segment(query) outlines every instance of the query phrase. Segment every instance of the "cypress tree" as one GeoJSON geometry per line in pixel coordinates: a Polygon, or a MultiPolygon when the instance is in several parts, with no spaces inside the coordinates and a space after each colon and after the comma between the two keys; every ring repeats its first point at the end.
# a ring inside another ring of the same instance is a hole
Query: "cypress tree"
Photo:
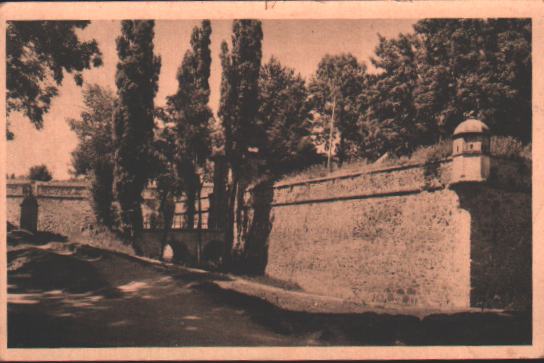
{"type": "MultiPolygon", "coordinates": [[[[257,117],[259,105],[258,100],[258,84],[262,55],[262,44],[263,35],[261,22],[257,20],[236,20],[233,22],[232,49],[229,53],[226,42],[222,42],[221,59],[223,70],[221,88],[221,98],[219,112],[224,130],[225,138],[225,154],[231,174],[228,187],[228,200],[226,238],[227,243],[226,248],[227,253],[231,251],[234,239],[234,224],[237,228],[237,236],[240,236],[242,213],[243,197],[248,178],[250,154],[250,148],[259,146],[257,117]]],[[[227,264],[230,257],[227,255],[227,264]]]]}
{"type": "Polygon", "coordinates": [[[175,118],[177,134],[176,141],[176,170],[186,196],[186,228],[194,229],[195,202],[201,191],[201,177],[198,170],[204,167],[211,151],[210,128],[210,121],[213,115],[208,105],[210,92],[208,79],[210,75],[211,55],[210,47],[211,25],[209,20],[204,20],[200,27],[194,27],[191,37],[191,49],[186,52],[181,65],[178,70],[177,77],[179,85],[177,93],[168,98],[168,106],[175,118]]]}
{"type": "Polygon", "coordinates": [[[152,160],[154,119],[154,98],[158,89],[158,80],[161,63],[160,58],[153,54],[154,21],[142,20],[124,20],[122,24],[122,34],[116,41],[119,60],[116,73],[117,96],[118,100],[113,116],[114,124],[113,132],[115,153],[114,158],[114,191],[121,210],[121,228],[126,237],[130,238],[136,253],[142,253],[136,240],[142,229],[141,194],[150,176],[151,164],[152,160]]]}

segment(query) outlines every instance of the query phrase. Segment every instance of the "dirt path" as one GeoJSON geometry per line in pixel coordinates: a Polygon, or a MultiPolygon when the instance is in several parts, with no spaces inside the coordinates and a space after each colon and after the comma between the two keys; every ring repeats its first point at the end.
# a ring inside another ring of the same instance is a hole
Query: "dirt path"
{"type": "Polygon", "coordinates": [[[9,253],[9,264],[12,270],[9,274],[9,347],[44,346],[52,347],[67,346],[175,346],[216,345],[282,345],[305,344],[304,340],[278,334],[258,322],[243,309],[230,306],[213,294],[190,287],[204,277],[191,273],[172,273],[123,256],[93,249],[81,247],[46,250],[32,248],[9,253]]]}
{"type": "Polygon", "coordinates": [[[283,310],[265,301],[234,292],[220,289],[214,282],[229,277],[151,264],[120,254],[72,244],[52,244],[40,247],[28,247],[8,252],[8,346],[13,348],[22,347],[77,347],[166,346],[172,347],[191,346],[293,346],[318,345],[513,344],[530,342],[530,317],[502,317],[486,314],[434,315],[424,319],[408,316],[369,313],[361,314],[333,314],[297,313],[283,310]]]}

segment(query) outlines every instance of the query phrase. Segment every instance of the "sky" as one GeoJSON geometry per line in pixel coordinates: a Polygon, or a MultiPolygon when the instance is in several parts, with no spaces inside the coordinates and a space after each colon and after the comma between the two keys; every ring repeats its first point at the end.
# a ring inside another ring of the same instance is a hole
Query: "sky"
{"type": "MultiPolygon", "coordinates": [[[[416,20],[373,20],[369,19],[357,20],[302,20],[263,20],[263,64],[273,55],[285,66],[292,67],[307,80],[316,69],[319,62],[325,54],[351,53],[371,68],[370,59],[378,42],[378,33],[388,38],[395,37],[400,33],[410,32],[416,20]]],[[[15,135],[15,140],[7,142],[7,174],[26,175],[31,165],[46,164],[56,180],[70,179],[71,153],[77,146],[78,140],[75,134],[70,130],[67,119],[78,117],[83,109],[81,88],[76,86],[71,75],[65,75],[64,83],[59,88],[59,95],[53,99],[51,108],[44,118],[44,127],[39,131],[20,114],[14,113],[9,115],[10,129],[15,135]]],[[[162,63],[159,81],[159,87],[155,102],[157,106],[164,105],[166,97],[176,92],[178,86],[176,78],[176,73],[184,53],[188,50],[191,30],[201,22],[197,20],[156,20],[154,44],[156,54],[160,55],[162,63]]],[[[103,55],[104,66],[86,71],[82,74],[86,83],[95,83],[115,90],[114,78],[117,59],[115,40],[120,33],[120,21],[101,21],[92,22],[87,28],[77,33],[81,40],[96,39],[103,55]]],[[[212,20],[212,30],[211,43],[212,59],[210,81],[210,106],[215,114],[219,105],[221,72],[219,57],[221,41],[227,40],[230,46],[232,20],[212,20]]]]}

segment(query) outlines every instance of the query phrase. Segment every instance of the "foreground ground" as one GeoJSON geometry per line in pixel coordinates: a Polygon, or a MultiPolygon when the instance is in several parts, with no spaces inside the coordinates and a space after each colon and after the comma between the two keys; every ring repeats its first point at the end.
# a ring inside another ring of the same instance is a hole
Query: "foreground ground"
{"type": "Polygon", "coordinates": [[[422,319],[412,316],[377,313],[345,314],[295,312],[282,309],[264,300],[221,288],[221,283],[230,280],[227,276],[150,263],[125,255],[69,243],[54,243],[43,246],[19,247],[8,252],[8,347],[31,347],[204,346],[289,346],[312,345],[362,345],[531,344],[530,314],[463,313],[450,315],[433,314],[422,319]]]}

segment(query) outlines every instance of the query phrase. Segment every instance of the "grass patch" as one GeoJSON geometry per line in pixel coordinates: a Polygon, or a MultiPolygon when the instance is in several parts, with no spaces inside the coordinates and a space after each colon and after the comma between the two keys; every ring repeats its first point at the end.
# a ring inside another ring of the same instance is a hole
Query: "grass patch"
{"type": "Polygon", "coordinates": [[[298,284],[291,282],[274,278],[266,275],[261,275],[251,276],[243,275],[242,278],[249,281],[282,289],[292,291],[304,291],[298,284]]]}
{"type": "Polygon", "coordinates": [[[123,242],[115,233],[107,229],[106,227],[99,226],[92,229],[83,231],[77,238],[72,238],[71,241],[87,245],[98,248],[119,252],[127,254],[134,255],[135,253],[132,247],[123,242]]]}

